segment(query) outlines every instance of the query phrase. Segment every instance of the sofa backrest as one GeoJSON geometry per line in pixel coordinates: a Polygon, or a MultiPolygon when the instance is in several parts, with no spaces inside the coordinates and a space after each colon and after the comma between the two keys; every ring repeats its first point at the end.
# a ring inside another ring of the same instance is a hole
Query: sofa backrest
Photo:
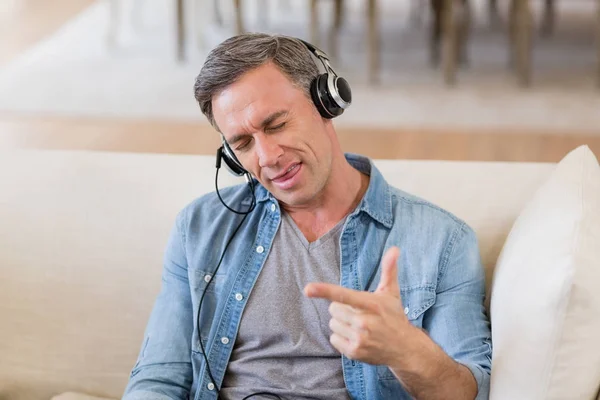
{"type": "MultiPolygon", "coordinates": [[[[25,150],[0,153],[0,399],[49,399],[52,395],[69,390],[116,398],[120,397],[140,347],[143,331],[160,286],[163,251],[177,212],[197,196],[214,190],[214,156],[202,156],[25,150]]],[[[514,220],[525,203],[553,168],[552,164],[379,160],[375,162],[392,185],[425,198],[454,213],[472,226],[477,231],[489,282],[493,266],[514,220]]],[[[239,182],[223,170],[220,175],[221,186],[239,182]]]]}

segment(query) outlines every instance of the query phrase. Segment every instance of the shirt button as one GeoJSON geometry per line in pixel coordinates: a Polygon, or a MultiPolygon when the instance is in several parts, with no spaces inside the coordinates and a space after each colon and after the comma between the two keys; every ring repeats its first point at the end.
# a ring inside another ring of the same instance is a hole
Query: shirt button
{"type": "Polygon", "coordinates": [[[210,282],[211,278],[211,275],[207,275],[209,274],[205,275],[204,278],[205,282],[208,282],[206,283],[210,282]]]}
{"type": "Polygon", "coordinates": [[[275,204],[271,204],[271,207],[270,208],[272,212],[275,212],[276,208],[275,204]]]}
{"type": "Polygon", "coordinates": [[[229,343],[229,339],[227,337],[223,337],[222,339],[221,337],[221,343],[225,345],[227,345],[229,343]]]}
{"type": "Polygon", "coordinates": [[[259,246],[256,248],[256,252],[260,254],[262,254],[264,252],[264,248],[263,246],[259,246]]]}
{"type": "Polygon", "coordinates": [[[210,391],[214,390],[215,386],[212,382],[210,383],[208,383],[207,387],[210,391]]]}
{"type": "Polygon", "coordinates": [[[404,313],[407,314],[409,313],[409,308],[407,307],[404,308],[404,313]]]}
{"type": "Polygon", "coordinates": [[[243,295],[241,293],[237,293],[235,294],[235,298],[238,302],[239,301],[243,300],[243,295]]]}

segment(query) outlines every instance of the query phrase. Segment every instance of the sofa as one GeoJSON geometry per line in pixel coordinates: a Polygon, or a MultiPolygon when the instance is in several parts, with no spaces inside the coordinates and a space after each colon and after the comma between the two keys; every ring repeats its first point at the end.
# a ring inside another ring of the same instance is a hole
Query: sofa
{"type": "MultiPolygon", "coordinates": [[[[121,397],[140,348],[145,326],[161,283],[162,256],[176,213],[195,198],[215,189],[215,156],[25,149],[27,150],[0,150],[0,400],[67,400],[121,397]]],[[[553,163],[480,162],[406,160],[373,160],[391,184],[424,198],[450,211],[467,222],[477,233],[486,274],[489,307],[495,267],[516,219],[558,166],[553,163]]],[[[223,170],[219,175],[221,188],[239,182],[223,170]]]]}

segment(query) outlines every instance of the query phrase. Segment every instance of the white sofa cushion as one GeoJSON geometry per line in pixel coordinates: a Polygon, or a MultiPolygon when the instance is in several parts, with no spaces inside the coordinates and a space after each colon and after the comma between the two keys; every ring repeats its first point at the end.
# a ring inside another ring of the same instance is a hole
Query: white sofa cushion
{"type": "Polygon", "coordinates": [[[600,244],[600,166],[588,146],[582,146],[569,153],[560,163],[519,215],[506,241],[495,268],[491,298],[492,337],[494,347],[490,398],[499,400],[512,399],[544,400],[555,399],[595,399],[600,385],[600,244]]]}
{"type": "MultiPolygon", "coordinates": [[[[163,252],[176,214],[194,198],[214,189],[215,156],[116,153],[88,151],[21,150],[0,152],[0,331],[0,399],[21,400],[47,400],[58,393],[70,391],[120,398],[137,355],[152,306],[160,289],[163,252]]],[[[554,169],[555,164],[500,162],[496,163],[417,160],[376,160],[378,166],[393,185],[432,201],[465,219],[477,232],[481,251],[489,276],[512,224],[526,202],[554,169]]],[[[223,171],[219,176],[221,187],[242,181],[223,171]]]]}

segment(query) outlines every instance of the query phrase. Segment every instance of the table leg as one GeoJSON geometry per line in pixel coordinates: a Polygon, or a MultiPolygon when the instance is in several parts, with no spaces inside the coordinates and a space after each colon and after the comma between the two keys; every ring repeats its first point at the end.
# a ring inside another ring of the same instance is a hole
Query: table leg
{"type": "Polygon", "coordinates": [[[488,7],[488,21],[490,25],[490,26],[495,27],[499,25],[500,19],[500,18],[498,10],[498,1],[496,0],[489,0],[488,7]]]}

